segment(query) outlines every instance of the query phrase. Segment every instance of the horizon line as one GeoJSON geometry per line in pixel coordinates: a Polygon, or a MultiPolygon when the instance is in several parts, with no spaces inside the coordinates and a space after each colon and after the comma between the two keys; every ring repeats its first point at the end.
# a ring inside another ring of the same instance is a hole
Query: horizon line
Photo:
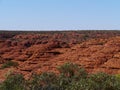
{"type": "Polygon", "coordinates": [[[73,29],[75,30],[69,29],[63,30],[61,29],[62,30],[57,29],[59,30],[32,30],[28,29],[26,30],[20,29],[14,30],[10,30],[4,29],[6,30],[0,30],[1,31],[120,31],[120,29],[73,29]]]}

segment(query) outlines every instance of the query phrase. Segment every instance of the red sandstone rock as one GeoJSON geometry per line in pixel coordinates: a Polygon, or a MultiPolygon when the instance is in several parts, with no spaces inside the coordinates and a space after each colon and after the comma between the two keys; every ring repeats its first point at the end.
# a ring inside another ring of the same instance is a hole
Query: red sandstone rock
{"type": "MultiPolygon", "coordinates": [[[[96,39],[94,34],[93,36],[92,34],[90,38],[84,40],[83,37],[85,38],[89,36],[90,36],[90,35],[85,36],[84,34],[74,33],[75,32],[72,32],[68,33],[58,33],[52,34],[48,33],[44,34],[19,34],[12,37],[10,36],[6,39],[0,40],[0,66],[6,62],[8,60],[18,61],[19,65],[17,68],[11,67],[13,68],[4,69],[0,70],[1,75],[0,76],[0,81],[3,77],[4,75],[8,71],[12,69],[14,72],[21,73],[27,78],[34,72],[39,73],[47,71],[52,71],[58,73],[56,67],[65,63],[66,62],[72,62],[82,66],[86,68],[89,73],[93,73],[103,71],[108,73],[115,74],[120,73],[120,36],[116,36],[112,37],[106,35],[108,34],[97,34],[96,39]]],[[[5,38],[2,36],[0,36],[0,38],[5,38]]]]}

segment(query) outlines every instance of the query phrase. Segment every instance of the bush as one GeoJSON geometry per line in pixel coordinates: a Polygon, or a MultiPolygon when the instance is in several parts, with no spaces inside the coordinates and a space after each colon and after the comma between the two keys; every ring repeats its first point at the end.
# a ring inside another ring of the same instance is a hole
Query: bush
{"type": "Polygon", "coordinates": [[[18,65],[18,63],[16,63],[18,62],[8,61],[1,66],[2,69],[12,67],[10,66],[17,67],[18,65]]]}
{"type": "Polygon", "coordinates": [[[120,79],[120,74],[116,74],[115,76],[119,81],[120,79]]]}
{"type": "Polygon", "coordinates": [[[57,80],[57,76],[54,74],[56,73],[46,72],[39,75],[35,74],[34,75],[33,73],[32,78],[29,82],[29,89],[31,90],[53,90],[58,87],[56,86],[57,80]],[[48,87],[49,89],[47,89],[48,87]],[[50,88],[51,88],[52,89],[50,89],[50,88]]]}
{"type": "MultiPolygon", "coordinates": [[[[96,85],[97,84],[92,81],[88,79],[82,79],[76,82],[72,82],[70,86],[69,84],[69,88],[68,86],[67,90],[96,90],[95,87],[96,85]]],[[[99,90],[99,89],[98,88],[98,90],[99,90]]]]}
{"type": "Polygon", "coordinates": [[[2,84],[1,83],[0,90],[25,90],[25,80],[23,76],[24,75],[18,74],[13,75],[15,74],[12,75],[11,73],[2,84]]]}
{"type": "Polygon", "coordinates": [[[65,90],[70,86],[74,83],[72,82],[76,82],[82,79],[83,79],[87,78],[87,74],[88,75],[84,68],[80,67],[76,64],[74,64],[69,62],[64,64],[63,65],[58,67],[58,72],[59,70],[60,74],[58,77],[58,85],[60,89],[61,90],[65,90]]]}
{"type": "Polygon", "coordinates": [[[84,68],[80,67],[76,64],[74,64],[69,62],[64,64],[63,65],[58,67],[58,71],[63,75],[67,77],[73,78],[74,77],[80,78],[81,77],[82,78],[87,76],[87,73],[84,68]]]}
{"type": "Polygon", "coordinates": [[[104,73],[100,73],[102,72],[95,74],[94,74],[90,76],[90,79],[94,82],[96,83],[95,89],[97,90],[101,89],[100,90],[120,90],[120,86],[119,87],[120,83],[115,76],[104,73]],[[119,88],[119,89],[118,89],[118,88],[119,88]]]}

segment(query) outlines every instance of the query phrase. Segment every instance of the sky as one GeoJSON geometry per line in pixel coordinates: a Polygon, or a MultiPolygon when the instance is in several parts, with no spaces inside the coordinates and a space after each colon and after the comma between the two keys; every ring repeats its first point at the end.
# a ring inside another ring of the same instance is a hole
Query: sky
{"type": "Polygon", "coordinates": [[[110,30],[120,30],[120,0],[0,0],[0,30],[97,30],[110,30]]]}

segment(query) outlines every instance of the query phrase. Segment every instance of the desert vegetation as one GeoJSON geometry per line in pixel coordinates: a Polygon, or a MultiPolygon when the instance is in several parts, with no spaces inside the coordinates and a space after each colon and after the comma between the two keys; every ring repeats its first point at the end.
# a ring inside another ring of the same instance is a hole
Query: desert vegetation
{"type": "Polygon", "coordinates": [[[39,74],[33,74],[29,80],[26,80],[23,76],[22,74],[17,74],[11,73],[7,76],[5,81],[3,81],[0,85],[0,90],[120,90],[120,80],[119,75],[115,76],[116,75],[111,75],[104,73],[101,72],[93,74],[88,74],[83,67],[77,65],[77,64],[70,63],[66,63],[61,66],[58,67],[59,74],[56,74],[52,72],[46,72],[39,74]]]}
{"type": "Polygon", "coordinates": [[[16,62],[10,61],[8,61],[4,63],[1,67],[1,69],[13,67],[17,67],[18,65],[18,63],[16,62]]]}

